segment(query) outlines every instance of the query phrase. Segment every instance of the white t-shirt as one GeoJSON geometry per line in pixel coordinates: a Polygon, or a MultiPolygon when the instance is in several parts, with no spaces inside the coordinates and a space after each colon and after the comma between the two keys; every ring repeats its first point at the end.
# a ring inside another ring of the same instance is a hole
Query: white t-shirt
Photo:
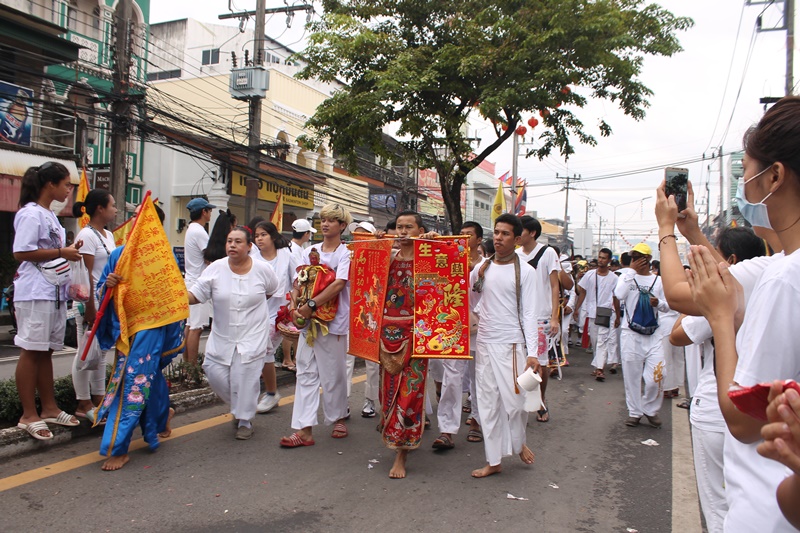
{"type": "MultiPolygon", "coordinates": [[[[629,330],[628,321],[632,319],[634,313],[638,302],[640,293],[639,288],[646,290],[650,289],[651,294],[659,299],[657,307],[659,312],[666,312],[669,310],[663,290],[661,278],[651,274],[643,275],[635,274],[635,270],[619,278],[614,294],[621,303],[624,303],[625,316],[621,321],[621,328],[629,330]]],[[[663,330],[660,318],[659,321],[659,329],[654,335],[660,335],[663,330]]]]}
{"type": "MultiPolygon", "coordinates": [[[[528,357],[537,357],[538,345],[537,322],[535,312],[536,291],[538,287],[535,270],[525,262],[520,261],[520,312],[518,307],[515,277],[515,267],[513,263],[504,265],[492,264],[486,269],[480,301],[474,310],[479,317],[477,342],[501,344],[526,343],[528,357]],[[520,326],[520,320],[524,329],[524,336],[520,326]]],[[[479,276],[479,268],[474,268],[470,275],[470,285],[473,287],[479,276]]]]}
{"type": "Polygon", "coordinates": [[[595,301],[596,297],[599,299],[599,306],[612,308],[614,291],[616,287],[618,279],[616,275],[609,271],[605,276],[599,275],[597,270],[593,270],[586,273],[580,280],[579,285],[586,293],[582,305],[586,310],[587,316],[593,320],[596,316],[597,301],[595,301]],[[599,284],[596,282],[599,278],[599,284]]]}
{"type": "MultiPolygon", "coordinates": [[[[468,300],[470,311],[474,313],[477,306],[481,302],[482,293],[476,292],[472,290],[472,272],[476,272],[487,259],[483,256],[474,267],[470,274],[469,283],[470,281],[470,288],[468,300]]],[[[470,334],[470,350],[474,352],[475,348],[475,344],[477,341],[477,331],[470,334]]]]}
{"type": "Polygon", "coordinates": [[[309,265],[310,261],[309,257],[310,251],[315,249],[320,255],[320,263],[336,271],[336,280],[345,280],[347,283],[338,296],[339,300],[336,314],[334,318],[328,325],[329,333],[337,335],[346,335],[349,330],[350,293],[349,288],[350,253],[345,244],[341,243],[333,252],[322,252],[323,244],[317,244],[303,250],[303,258],[299,265],[309,265]]]}
{"type": "Polygon", "coordinates": [[[184,245],[185,279],[187,283],[187,287],[191,287],[191,283],[199,278],[202,274],[207,266],[203,256],[203,252],[207,247],[209,236],[205,229],[200,223],[192,222],[186,229],[184,245]]]}
{"type": "MultiPolygon", "coordinates": [[[[108,261],[110,254],[116,247],[113,235],[110,231],[106,230],[98,231],[88,225],[77,234],[75,241],[83,240],[83,244],[79,251],[83,255],[88,255],[93,256],[94,260],[91,274],[95,285],[99,279],[108,261]]],[[[96,288],[93,284],[92,291],[96,288]]]]}
{"type": "Polygon", "coordinates": [[[298,244],[293,241],[290,241],[290,250],[298,264],[302,264],[303,258],[304,247],[298,244]]]}
{"type": "MultiPolygon", "coordinates": [[[[711,341],[713,335],[710,325],[704,317],[685,316],[681,322],[685,335],[699,348],[696,352],[697,356],[702,358],[702,364],[696,389],[691,399],[690,420],[693,426],[705,431],[726,432],[726,424],[719,405],[717,384],[714,369],[714,348],[711,341]]],[[[685,353],[689,357],[690,349],[685,353]]]]}
{"type": "MultiPolygon", "coordinates": [[[[561,271],[561,266],[558,255],[552,247],[548,247],[540,258],[535,269],[538,286],[536,289],[537,294],[535,315],[538,320],[546,320],[551,318],[552,314],[552,290],[550,284],[550,273],[561,271]]],[[[538,242],[530,254],[526,254],[521,247],[516,250],[523,262],[527,263],[533,259],[544,245],[538,242]]]]}
{"type": "Polygon", "coordinates": [[[745,305],[747,304],[760,277],[767,267],[775,261],[785,258],[785,253],[782,251],[770,256],[762,256],[739,262],[729,267],[731,273],[743,287],[745,305]]]}
{"type": "MultiPolygon", "coordinates": [[[[270,318],[273,324],[277,316],[280,307],[289,304],[284,295],[292,290],[292,281],[296,273],[296,268],[298,264],[294,256],[288,247],[277,249],[276,257],[272,260],[268,260],[263,257],[260,252],[254,256],[256,260],[266,263],[273,269],[278,281],[278,287],[275,292],[273,297],[269,299],[268,303],[270,318]]],[[[258,247],[254,247],[258,252],[258,247]]]]}
{"type": "Polygon", "coordinates": [[[253,260],[251,270],[244,275],[236,274],[229,268],[229,259],[225,257],[212,263],[195,282],[189,291],[201,302],[212,301],[214,316],[213,327],[206,346],[206,357],[225,365],[230,366],[235,349],[239,351],[243,364],[264,356],[268,352],[269,336],[274,326],[274,320],[269,319],[268,302],[267,298],[275,294],[278,287],[278,280],[272,268],[264,262],[253,260]]]}
{"type": "MultiPolygon", "coordinates": [[[[800,329],[796,324],[794,312],[800,299],[800,287],[796,284],[800,276],[800,253],[796,252],[788,256],[772,259],[759,278],[747,304],[743,322],[736,336],[736,347],[739,358],[734,377],[735,382],[745,387],[780,379],[800,380],[800,329]]],[[[730,507],[725,522],[725,532],[796,532],[785,519],[778,507],[775,494],[779,483],[792,472],[778,462],[760,456],[756,451],[757,443],[745,444],[730,436],[725,442],[725,464],[726,494],[730,507]]]]}
{"type": "MultiPolygon", "coordinates": [[[[24,252],[35,251],[39,249],[55,249],[65,247],[66,233],[57,218],[54,212],[41,206],[34,202],[29,202],[16,213],[14,220],[14,226],[15,234],[13,246],[13,252],[24,252]]],[[[15,276],[14,283],[15,292],[14,300],[19,302],[39,300],[56,301],[56,287],[47,281],[33,263],[28,261],[23,261],[20,265],[15,276]]],[[[60,301],[66,302],[68,284],[61,286],[60,301]]]]}

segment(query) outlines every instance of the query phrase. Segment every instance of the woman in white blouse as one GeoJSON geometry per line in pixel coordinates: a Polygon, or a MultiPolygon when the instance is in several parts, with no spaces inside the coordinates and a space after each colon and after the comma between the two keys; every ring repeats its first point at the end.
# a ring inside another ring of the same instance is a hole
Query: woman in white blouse
{"type": "MultiPolygon", "coordinates": [[[[280,306],[287,305],[286,294],[292,290],[292,281],[299,263],[290,250],[288,242],[280,233],[272,222],[260,221],[254,227],[255,243],[259,250],[258,254],[254,256],[257,260],[266,262],[274,271],[278,280],[278,289],[275,293],[275,297],[268,301],[269,315],[270,324],[274,327],[280,306]]],[[[259,399],[257,413],[265,413],[271,411],[278,403],[280,396],[277,392],[277,384],[275,368],[275,353],[281,338],[280,333],[272,326],[270,333],[270,344],[262,373],[265,388],[265,392],[259,399]]],[[[291,355],[285,352],[283,367],[288,370],[292,370],[291,355]]]]}
{"type": "Polygon", "coordinates": [[[248,228],[236,227],[228,234],[226,245],[227,257],[218,260],[207,267],[201,276],[189,290],[189,304],[194,304],[212,300],[214,315],[214,324],[207,343],[203,368],[212,388],[231,408],[231,413],[237,421],[236,439],[243,440],[251,438],[253,434],[251,422],[255,415],[260,387],[259,379],[268,347],[271,327],[267,299],[279,289],[278,279],[270,266],[264,262],[253,260],[249,254],[252,237],[248,228]]]}

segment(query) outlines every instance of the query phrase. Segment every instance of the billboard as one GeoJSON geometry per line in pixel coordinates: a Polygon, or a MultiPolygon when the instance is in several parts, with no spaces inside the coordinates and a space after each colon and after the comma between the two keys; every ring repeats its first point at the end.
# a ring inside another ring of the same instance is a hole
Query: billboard
{"type": "Polygon", "coordinates": [[[576,228],[574,231],[574,254],[583,256],[584,257],[593,257],[593,232],[592,228],[576,228]]]}
{"type": "Polygon", "coordinates": [[[32,102],[34,95],[33,90],[4,82],[0,82],[0,141],[23,146],[31,146],[31,132],[33,111],[32,102]]]}

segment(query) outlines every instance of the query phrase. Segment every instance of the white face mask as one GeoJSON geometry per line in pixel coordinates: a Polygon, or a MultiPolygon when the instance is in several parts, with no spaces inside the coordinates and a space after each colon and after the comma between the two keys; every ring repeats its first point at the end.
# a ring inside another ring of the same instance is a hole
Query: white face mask
{"type": "Polygon", "coordinates": [[[751,225],[771,229],[773,229],[769,220],[767,207],[764,202],[774,193],[772,191],[758,203],[751,203],[746,199],[745,188],[746,184],[761,176],[771,168],[770,166],[745,181],[743,177],[739,177],[736,195],[737,205],[741,214],[751,225]]]}

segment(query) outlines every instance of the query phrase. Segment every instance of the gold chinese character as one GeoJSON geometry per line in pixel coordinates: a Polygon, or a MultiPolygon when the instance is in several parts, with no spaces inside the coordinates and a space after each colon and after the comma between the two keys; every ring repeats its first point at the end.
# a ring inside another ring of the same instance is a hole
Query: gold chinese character
{"type": "Polygon", "coordinates": [[[467,292],[462,289],[456,284],[449,284],[444,287],[444,300],[443,304],[446,308],[447,306],[458,307],[463,306],[463,298],[467,292]]]}
{"type": "Polygon", "coordinates": [[[456,263],[451,264],[451,276],[454,277],[460,277],[464,276],[464,268],[463,263],[458,262],[456,263]]]}
{"type": "Polygon", "coordinates": [[[436,264],[436,268],[446,268],[447,266],[447,259],[448,259],[446,254],[436,254],[435,259],[436,264]]]}
{"type": "Polygon", "coordinates": [[[432,257],[432,255],[431,251],[432,245],[428,243],[421,243],[419,246],[419,257],[432,257]]]}

